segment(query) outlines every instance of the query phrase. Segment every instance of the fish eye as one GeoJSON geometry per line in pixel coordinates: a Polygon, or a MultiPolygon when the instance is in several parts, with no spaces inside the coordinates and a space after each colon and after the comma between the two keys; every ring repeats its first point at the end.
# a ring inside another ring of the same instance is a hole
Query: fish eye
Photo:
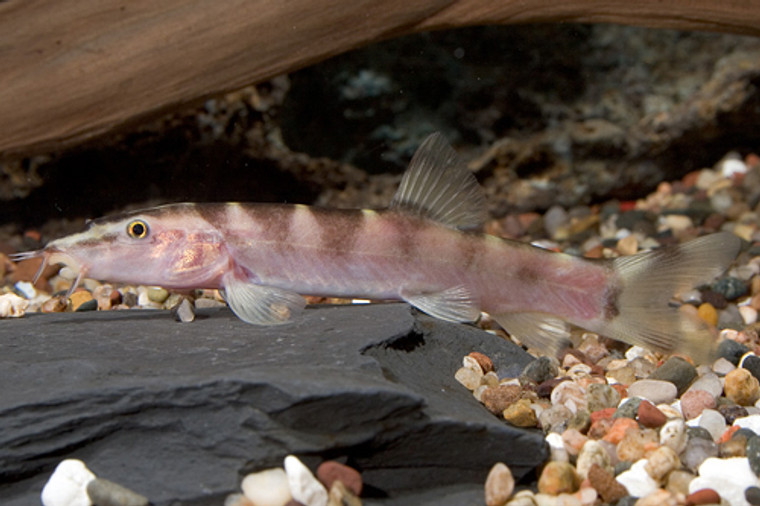
{"type": "Polygon", "coordinates": [[[142,220],[134,220],[127,225],[127,232],[130,237],[137,239],[142,239],[148,235],[148,226],[146,222],[142,220]]]}

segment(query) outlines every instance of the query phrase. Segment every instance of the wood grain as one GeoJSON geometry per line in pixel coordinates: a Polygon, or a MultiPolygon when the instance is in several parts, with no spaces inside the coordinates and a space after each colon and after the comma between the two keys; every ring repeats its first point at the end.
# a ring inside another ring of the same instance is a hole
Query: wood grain
{"type": "Polygon", "coordinates": [[[206,98],[287,72],[368,43],[410,33],[481,24],[506,24],[547,22],[607,22],[692,30],[706,30],[760,35],[760,0],[714,2],[710,0],[571,1],[531,0],[205,0],[0,0],[0,156],[26,155],[43,150],[58,149],[206,98]]]}

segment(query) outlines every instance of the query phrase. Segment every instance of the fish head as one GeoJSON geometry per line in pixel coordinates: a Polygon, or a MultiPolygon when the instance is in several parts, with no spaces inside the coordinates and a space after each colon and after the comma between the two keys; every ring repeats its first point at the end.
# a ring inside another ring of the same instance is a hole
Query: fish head
{"type": "Polygon", "coordinates": [[[216,288],[229,263],[229,258],[221,233],[197,212],[192,204],[173,204],[89,221],[84,231],[53,240],[40,250],[14,255],[15,260],[42,257],[43,262],[38,272],[38,276],[47,264],[63,264],[79,274],[70,291],[75,288],[81,278],[86,277],[104,281],[134,284],[158,285],[170,288],[216,288]]]}

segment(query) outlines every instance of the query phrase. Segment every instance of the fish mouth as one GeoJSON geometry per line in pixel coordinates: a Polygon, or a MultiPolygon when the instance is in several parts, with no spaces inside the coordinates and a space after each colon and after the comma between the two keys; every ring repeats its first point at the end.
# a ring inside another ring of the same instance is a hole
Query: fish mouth
{"type": "Polygon", "coordinates": [[[48,265],[58,264],[62,264],[70,268],[78,274],[66,294],[67,298],[71,296],[80,283],[86,272],[84,266],[74,257],[55,248],[48,247],[43,249],[17,253],[9,255],[10,259],[15,262],[37,258],[42,258],[42,261],[32,280],[35,285],[48,265]]]}

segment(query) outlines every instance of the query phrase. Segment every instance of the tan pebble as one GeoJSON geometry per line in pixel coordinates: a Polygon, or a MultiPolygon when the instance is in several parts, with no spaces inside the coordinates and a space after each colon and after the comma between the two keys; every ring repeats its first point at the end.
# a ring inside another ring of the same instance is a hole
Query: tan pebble
{"type": "Polygon", "coordinates": [[[649,454],[647,458],[647,462],[645,469],[650,476],[658,482],[662,482],[665,477],[672,471],[680,467],[680,461],[677,454],[670,448],[666,446],[661,446],[649,454]]]}
{"type": "Polygon", "coordinates": [[[556,386],[551,393],[550,398],[553,405],[561,405],[567,407],[573,414],[579,409],[587,409],[587,403],[585,391],[581,386],[576,383],[569,381],[564,381],[556,386]]]}
{"type": "Polygon", "coordinates": [[[481,383],[481,379],[483,375],[482,371],[478,372],[470,368],[462,367],[456,371],[455,375],[455,379],[466,388],[472,391],[476,389],[481,383]]]}
{"type": "Polygon", "coordinates": [[[537,506],[537,502],[535,498],[535,494],[530,490],[523,490],[518,492],[507,502],[507,506],[537,506]]]}
{"type": "Polygon", "coordinates": [[[363,488],[363,483],[361,474],[356,470],[350,467],[335,461],[324,461],[317,469],[316,475],[319,480],[326,488],[330,489],[335,481],[341,481],[355,496],[360,496],[363,488]]]}
{"type": "Polygon", "coordinates": [[[489,386],[484,384],[480,384],[474,391],[473,389],[473,395],[475,399],[482,403],[482,395],[487,389],[492,388],[489,386]]]}
{"type": "Polygon", "coordinates": [[[498,386],[500,381],[498,375],[494,371],[490,371],[484,375],[481,379],[481,384],[487,386],[494,387],[498,386]]]}
{"type": "Polygon", "coordinates": [[[656,407],[665,415],[667,419],[679,418],[683,418],[682,414],[679,410],[672,406],[668,404],[658,404],[656,407]]]}
{"type": "Polygon", "coordinates": [[[362,502],[357,495],[340,481],[335,481],[330,488],[328,498],[327,506],[362,506],[362,502]]]}
{"type": "Polygon", "coordinates": [[[701,304],[698,308],[698,315],[700,319],[701,319],[709,325],[716,326],[718,321],[718,314],[716,308],[711,304],[706,302],[701,304]]]}
{"type": "Polygon", "coordinates": [[[689,485],[695,477],[695,475],[688,471],[678,469],[671,472],[667,477],[666,489],[673,494],[687,495],[688,493],[689,485]]]}
{"type": "Polygon", "coordinates": [[[569,454],[573,456],[579,455],[580,452],[585,444],[588,440],[588,437],[576,429],[567,429],[562,434],[562,440],[569,454]]]}
{"type": "Polygon", "coordinates": [[[500,462],[494,465],[489,472],[485,484],[485,501],[487,506],[503,506],[510,498],[514,491],[515,481],[511,471],[507,465],[500,462]]]}
{"type": "Polygon", "coordinates": [[[740,306],[738,309],[741,316],[745,325],[752,325],[757,321],[758,317],[758,310],[748,305],[745,306],[740,306]]]}
{"type": "Polygon", "coordinates": [[[150,301],[160,304],[162,304],[166,301],[169,296],[169,294],[167,290],[163,288],[159,287],[151,287],[147,289],[147,295],[150,301]]]}
{"type": "Polygon", "coordinates": [[[521,386],[515,385],[502,384],[497,386],[486,389],[481,395],[481,400],[487,409],[494,414],[500,414],[511,405],[519,400],[521,396],[522,390],[521,386]]]}
{"type": "Polygon", "coordinates": [[[69,298],[72,311],[76,311],[80,306],[86,302],[94,299],[91,293],[85,290],[76,290],[69,298]]]}
{"type": "Polygon", "coordinates": [[[567,353],[563,359],[562,362],[562,367],[566,369],[568,369],[574,366],[583,363],[577,357],[570,353],[567,353]]]}
{"type": "Polygon", "coordinates": [[[652,444],[658,442],[658,436],[656,431],[649,429],[635,430],[637,429],[628,429],[618,445],[616,451],[618,458],[623,461],[635,462],[645,457],[647,450],[652,444]]]}
{"type": "Polygon", "coordinates": [[[62,296],[55,296],[57,297],[52,297],[43,303],[41,309],[43,313],[61,312],[65,311],[68,305],[66,298],[62,296]]]}
{"type": "Polygon", "coordinates": [[[679,506],[678,497],[663,489],[658,489],[644,497],[637,500],[634,506],[679,506]]]}
{"type": "Polygon", "coordinates": [[[538,488],[539,492],[553,495],[557,495],[563,493],[573,493],[577,491],[579,487],[579,479],[572,465],[566,462],[551,461],[545,466],[538,481],[538,488]]]}
{"type": "Polygon", "coordinates": [[[754,404],[760,397],[760,383],[747,369],[739,368],[730,372],[725,376],[724,389],[724,393],[729,399],[738,404],[744,406],[748,406],[754,404]]]}
{"type": "Polygon", "coordinates": [[[631,234],[619,240],[616,246],[616,248],[620,254],[626,256],[635,254],[638,250],[638,241],[634,234],[631,234]]]}
{"type": "Polygon", "coordinates": [[[478,352],[472,352],[467,356],[469,356],[476,360],[484,373],[488,373],[494,370],[494,365],[492,361],[489,357],[482,353],[478,352]]]}
{"type": "Polygon", "coordinates": [[[518,427],[537,427],[538,421],[535,412],[532,408],[530,400],[526,399],[520,399],[515,403],[504,409],[502,415],[506,421],[518,427]]]}
{"type": "Polygon", "coordinates": [[[600,441],[594,440],[588,440],[584,445],[579,454],[576,463],[576,470],[580,478],[584,479],[588,478],[589,471],[593,466],[597,466],[609,472],[612,471],[611,461],[610,456],[606,449],[600,441]]]}

